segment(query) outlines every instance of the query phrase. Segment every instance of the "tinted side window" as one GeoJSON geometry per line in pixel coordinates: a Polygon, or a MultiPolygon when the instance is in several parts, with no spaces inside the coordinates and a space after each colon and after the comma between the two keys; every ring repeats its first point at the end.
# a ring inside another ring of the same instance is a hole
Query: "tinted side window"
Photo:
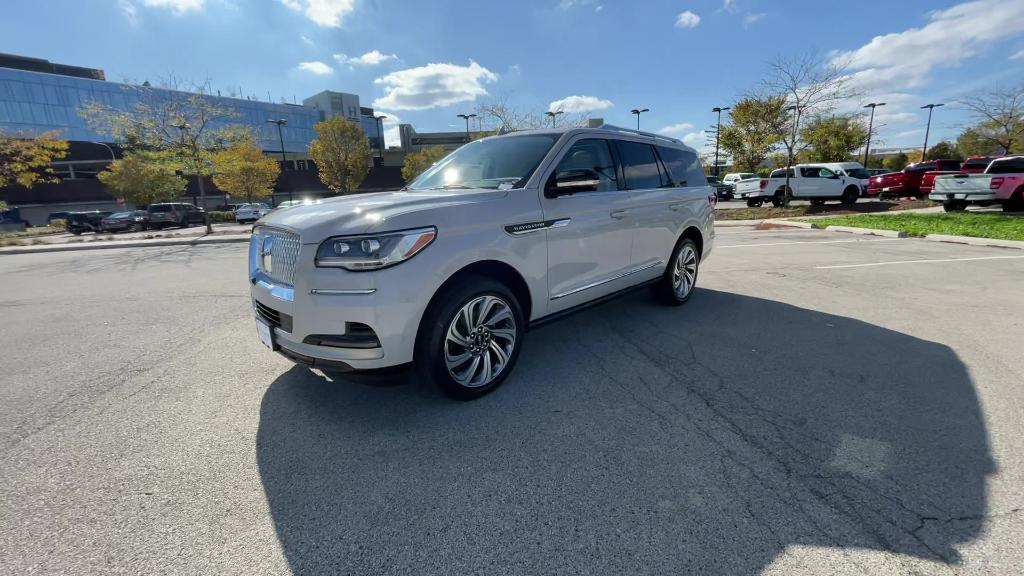
{"type": "Polygon", "coordinates": [[[1024,158],[1010,158],[1010,159],[994,161],[989,167],[986,173],[991,174],[996,174],[1019,173],[1024,172],[1024,158]]]}
{"type": "Polygon", "coordinates": [[[706,185],[707,181],[699,162],[697,156],[694,152],[669,147],[659,146],[658,151],[662,160],[669,172],[670,177],[674,185],[694,187],[706,185]]]}
{"type": "Polygon", "coordinates": [[[653,147],[649,144],[638,143],[625,141],[615,141],[619,153],[620,161],[622,165],[627,189],[646,189],[659,188],[662,184],[660,171],[653,147]]]}
{"type": "Polygon", "coordinates": [[[583,139],[574,143],[559,163],[554,174],[567,170],[582,169],[591,170],[599,174],[599,184],[596,191],[609,191],[618,189],[618,184],[615,166],[610,151],[607,140],[601,139],[583,139]]]}
{"type": "Polygon", "coordinates": [[[799,167],[801,177],[806,178],[818,178],[822,169],[813,167],[799,167]]]}

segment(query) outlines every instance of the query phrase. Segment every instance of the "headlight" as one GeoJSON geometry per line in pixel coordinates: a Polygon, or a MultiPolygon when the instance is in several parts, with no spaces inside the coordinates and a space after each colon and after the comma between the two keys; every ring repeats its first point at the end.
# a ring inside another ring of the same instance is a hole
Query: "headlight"
{"type": "Polygon", "coordinates": [[[315,263],[317,267],[339,267],[354,271],[376,270],[397,264],[410,258],[428,246],[436,238],[436,228],[431,227],[412,230],[370,235],[330,237],[318,247],[315,263]]]}

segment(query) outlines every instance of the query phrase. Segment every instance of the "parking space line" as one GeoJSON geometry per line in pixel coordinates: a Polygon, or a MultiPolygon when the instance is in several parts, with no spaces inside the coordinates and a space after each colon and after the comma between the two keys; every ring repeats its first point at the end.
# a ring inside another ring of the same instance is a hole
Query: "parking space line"
{"type": "Polygon", "coordinates": [[[857,243],[868,242],[876,242],[895,241],[904,240],[897,238],[887,238],[885,239],[874,239],[870,240],[858,239],[829,240],[819,241],[803,241],[781,242],[770,243],[748,244],[743,244],[720,246],[716,246],[716,248],[726,249],[727,248],[739,248],[758,247],[771,246],[794,245],[819,244],[857,243]]]}
{"type": "Polygon", "coordinates": [[[819,266],[815,269],[831,269],[850,268],[893,265],[903,264],[926,263],[962,262],[971,261],[993,260],[1008,259],[1024,259],[1024,255],[1017,255],[1015,256],[996,256],[942,259],[929,259],[879,262],[871,263],[819,266]]]}

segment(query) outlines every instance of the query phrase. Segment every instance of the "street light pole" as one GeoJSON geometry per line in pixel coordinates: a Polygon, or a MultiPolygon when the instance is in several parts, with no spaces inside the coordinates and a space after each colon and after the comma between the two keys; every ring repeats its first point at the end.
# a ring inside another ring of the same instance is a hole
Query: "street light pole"
{"type": "Polygon", "coordinates": [[[714,170],[716,179],[719,175],[719,145],[720,141],[721,115],[722,111],[730,110],[730,107],[715,107],[712,111],[717,113],[718,117],[717,121],[716,134],[714,170]]]}
{"type": "Polygon", "coordinates": [[[384,138],[382,124],[382,120],[387,118],[389,116],[381,114],[373,117],[377,120],[378,125],[379,149],[379,157],[381,161],[381,165],[383,165],[383,160],[384,138]]]}
{"type": "MultiPolygon", "coordinates": [[[[282,171],[286,171],[286,156],[283,138],[283,133],[282,126],[287,124],[287,120],[282,118],[278,119],[267,119],[268,123],[276,124],[279,134],[279,140],[281,149],[282,165],[282,171]]],[[[288,189],[289,202],[293,200],[293,196],[291,188],[288,189]]]]}
{"type": "Polygon", "coordinates": [[[887,105],[883,102],[881,103],[870,103],[864,106],[864,108],[871,108],[869,124],[869,128],[867,136],[867,140],[865,145],[864,160],[863,167],[868,168],[869,152],[873,127],[873,118],[876,107],[887,105]]]}
{"type": "Polygon", "coordinates": [[[791,196],[790,185],[790,175],[793,168],[793,159],[800,117],[801,106],[797,105],[786,107],[787,111],[791,110],[794,111],[794,124],[788,154],[788,164],[786,168],[786,174],[783,205],[788,205],[791,196]]]}
{"type": "Polygon", "coordinates": [[[466,143],[470,142],[470,133],[469,122],[471,118],[477,117],[477,114],[473,113],[474,114],[459,114],[456,116],[465,119],[466,127],[466,143]]]}
{"type": "Polygon", "coordinates": [[[926,161],[928,137],[929,139],[930,125],[934,108],[943,106],[944,104],[941,103],[937,104],[932,103],[922,106],[921,109],[927,108],[929,109],[927,125],[925,138],[921,161],[926,161]]]}
{"type": "Polygon", "coordinates": [[[552,127],[554,129],[556,125],[556,119],[557,115],[565,113],[563,110],[558,110],[556,111],[549,111],[545,112],[545,115],[551,117],[552,127]]]}
{"type": "Polygon", "coordinates": [[[637,126],[637,130],[640,131],[640,114],[649,111],[648,107],[641,109],[632,109],[631,112],[632,114],[636,115],[637,126]]]}

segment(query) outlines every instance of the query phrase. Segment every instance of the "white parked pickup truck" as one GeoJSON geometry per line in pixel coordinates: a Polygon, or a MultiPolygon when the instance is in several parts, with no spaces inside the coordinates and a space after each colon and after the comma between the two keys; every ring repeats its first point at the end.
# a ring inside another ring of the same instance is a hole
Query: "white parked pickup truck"
{"type": "Polygon", "coordinates": [[[747,179],[740,181],[735,184],[735,188],[734,197],[746,201],[748,207],[758,207],[771,200],[771,194],[765,191],[769,179],[756,177],[751,179],[747,179]]]}
{"type": "MultiPolygon", "coordinates": [[[[861,193],[861,184],[859,179],[849,177],[821,164],[799,164],[789,170],[789,184],[792,198],[797,199],[810,200],[812,205],[822,204],[827,200],[838,200],[845,204],[854,204],[861,193]]],[[[770,200],[774,206],[778,207],[784,203],[786,183],[786,169],[778,169],[773,171],[761,189],[760,198],[762,202],[770,200]]]]}
{"type": "Polygon", "coordinates": [[[1004,211],[1011,212],[1024,211],[1024,156],[1011,156],[993,160],[982,174],[961,173],[935,176],[933,190],[929,196],[931,200],[941,202],[947,212],[964,210],[968,204],[975,204],[984,206],[992,204],[1001,204],[1004,211]]]}

